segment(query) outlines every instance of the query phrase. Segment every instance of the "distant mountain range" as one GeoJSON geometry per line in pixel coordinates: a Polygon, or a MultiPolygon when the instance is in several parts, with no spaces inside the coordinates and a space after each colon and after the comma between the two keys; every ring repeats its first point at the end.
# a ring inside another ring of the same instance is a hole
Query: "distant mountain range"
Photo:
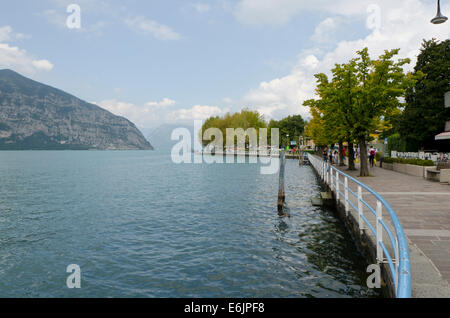
{"type": "Polygon", "coordinates": [[[11,70],[0,70],[0,150],[49,150],[72,149],[123,150],[149,150],[153,149],[152,145],[148,142],[134,124],[125,118],[114,115],[108,111],[97,106],[86,102],[60,90],[29,79],[11,70]]]}
{"type": "Polygon", "coordinates": [[[171,140],[171,136],[173,131],[178,128],[184,128],[188,129],[191,135],[191,142],[194,143],[194,127],[189,125],[177,124],[163,124],[158,127],[152,131],[146,134],[150,140],[152,140],[153,144],[157,150],[170,151],[174,145],[180,141],[178,140],[171,140]]]}

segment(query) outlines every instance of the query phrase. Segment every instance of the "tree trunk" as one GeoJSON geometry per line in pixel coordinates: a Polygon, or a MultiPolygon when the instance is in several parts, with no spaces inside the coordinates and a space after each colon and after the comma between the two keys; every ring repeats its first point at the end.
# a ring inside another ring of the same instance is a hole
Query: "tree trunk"
{"type": "Polygon", "coordinates": [[[344,159],[343,142],[339,142],[339,166],[345,166],[344,159]]]}
{"type": "Polygon", "coordinates": [[[369,176],[368,158],[367,155],[367,147],[365,138],[361,138],[359,141],[360,153],[360,176],[362,177],[369,176]]]}
{"type": "Polygon", "coordinates": [[[356,169],[355,167],[354,154],[355,156],[354,148],[354,144],[349,142],[348,143],[348,158],[349,166],[348,170],[353,171],[357,170],[356,169]]]}

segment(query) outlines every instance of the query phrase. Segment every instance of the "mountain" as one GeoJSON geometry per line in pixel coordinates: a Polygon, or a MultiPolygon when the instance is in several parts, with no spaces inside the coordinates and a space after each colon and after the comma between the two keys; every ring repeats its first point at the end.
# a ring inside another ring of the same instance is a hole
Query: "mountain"
{"type": "Polygon", "coordinates": [[[170,151],[174,145],[175,145],[180,141],[176,140],[176,141],[171,140],[171,136],[173,131],[178,128],[184,128],[188,129],[191,135],[191,140],[193,143],[194,137],[194,126],[175,124],[163,124],[149,132],[145,135],[151,140],[156,149],[166,151],[170,151]]]}
{"type": "Polygon", "coordinates": [[[44,150],[53,149],[83,149],[112,150],[149,150],[153,149],[152,145],[148,142],[132,122],[122,117],[116,116],[104,109],[81,100],[65,92],[29,79],[11,70],[0,70],[0,149],[9,150],[40,149],[44,150]]]}

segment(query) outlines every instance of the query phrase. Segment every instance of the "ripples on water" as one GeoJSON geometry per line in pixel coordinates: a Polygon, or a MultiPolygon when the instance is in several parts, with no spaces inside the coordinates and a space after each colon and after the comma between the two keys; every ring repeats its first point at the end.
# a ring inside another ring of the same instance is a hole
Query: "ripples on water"
{"type": "Polygon", "coordinates": [[[365,287],[365,266],[351,239],[331,211],[311,206],[311,197],[318,196],[320,189],[310,167],[299,167],[296,161],[288,161],[286,169],[286,194],[291,218],[277,217],[276,200],[278,176],[260,175],[258,165],[238,164],[206,165],[176,165],[171,163],[169,154],[161,152],[0,152],[0,297],[44,297],[378,297],[378,293],[365,287]],[[68,264],[80,264],[82,275],[82,289],[74,290],[65,287],[68,264]]]}

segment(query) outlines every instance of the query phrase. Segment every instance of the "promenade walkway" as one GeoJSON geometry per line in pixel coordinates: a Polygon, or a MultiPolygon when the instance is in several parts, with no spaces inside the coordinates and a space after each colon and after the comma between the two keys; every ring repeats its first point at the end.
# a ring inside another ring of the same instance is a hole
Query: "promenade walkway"
{"type": "Polygon", "coordinates": [[[337,167],[344,172],[356,178],[383,196],[392,206],[399,218],[410,244],[412,278],[413,282],[413,297],[425,297],[429,296],[438,297],[450,297],[450,185],[446,185],[435,182],[428,181],[420,177],[416,177],[376,167],[371,169],[371,176],[361,178],[358,171],[347,171],[347,167],[337,167]],[[438,275],[429,274],[434,270],[438,275]]]}

